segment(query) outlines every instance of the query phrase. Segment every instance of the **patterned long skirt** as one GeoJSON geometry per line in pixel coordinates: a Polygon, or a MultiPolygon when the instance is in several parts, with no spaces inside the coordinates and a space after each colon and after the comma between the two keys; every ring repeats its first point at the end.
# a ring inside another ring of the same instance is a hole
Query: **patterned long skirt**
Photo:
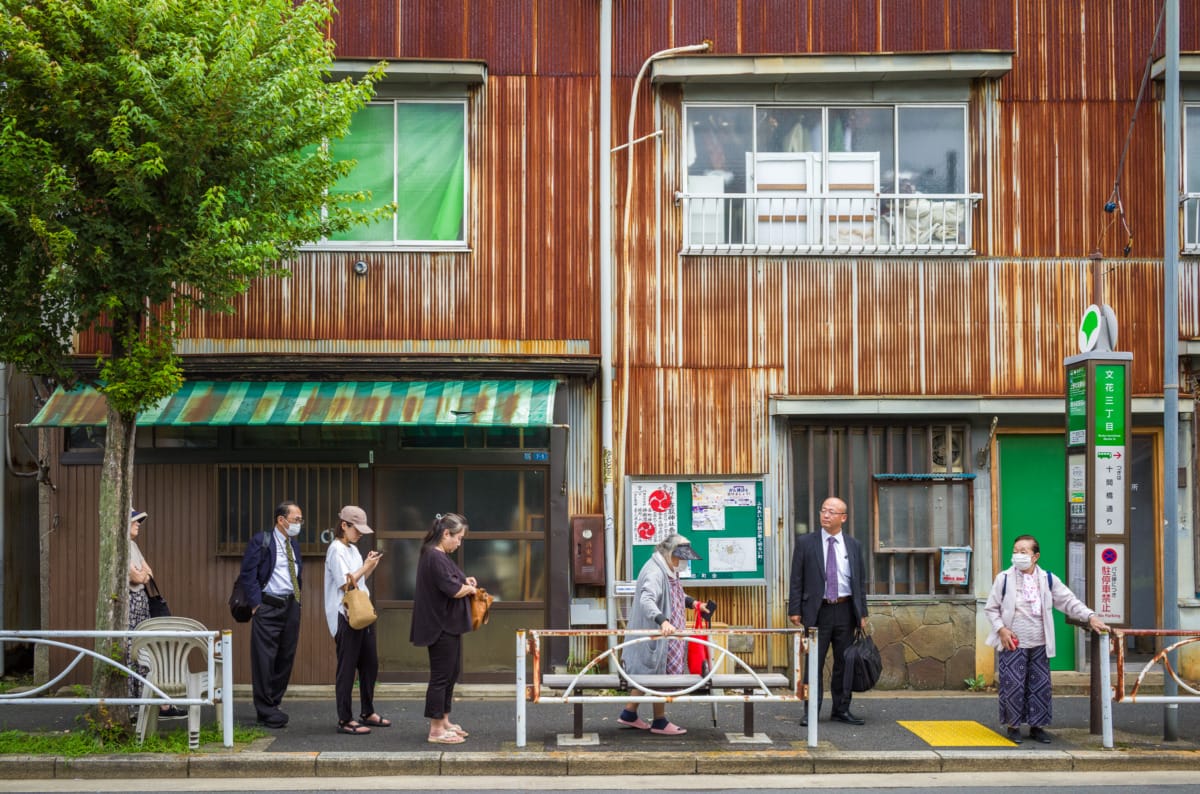
{"type": "MultiPolygon", "coordinates": [[[[150,617],[148,598],[145,590],[130,590],[129,621],[128,626],[130,630],[136,629],[139,624],[150,617]]],[[[125,648],[126,660],[130,667],[137,670],[143,675],[149,673],[149,667],[138,663],[130,658],[132,639],[126,641],[125,648]]],[[[139,680],[131,677],[128,680],[128,697],[141,697],[143,685],[139,680]]]]}
{"type": "Polygon", "coordinates": [[[1020,647],[1013,651],[999,651],[998,664],[999,715],[1001,724],[1014,727],[1024,723],[1032,727],[1043,727],[1051,724],[1052,712],[1051,698],[1052,690],[1049,663],[1044,646],[1020,647]]]}

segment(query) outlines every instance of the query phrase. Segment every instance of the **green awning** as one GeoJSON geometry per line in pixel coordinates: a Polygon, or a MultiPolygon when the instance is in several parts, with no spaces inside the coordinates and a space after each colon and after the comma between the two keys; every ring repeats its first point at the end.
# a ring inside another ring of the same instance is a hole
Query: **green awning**
{"type": "MultiPolygon", "coordinates": [[[[241,382],[189,381],[175,394],[137,416],[138,426],[360,425],[401,426],[493,426],[528,427],[552,425],[556,381],[549,380],[377,382],[241,382]]],[[[89,387],[69,391],[58,388],[29,426],[40,427],[101,426],[107,424],[103,395],[89,387]]]]}

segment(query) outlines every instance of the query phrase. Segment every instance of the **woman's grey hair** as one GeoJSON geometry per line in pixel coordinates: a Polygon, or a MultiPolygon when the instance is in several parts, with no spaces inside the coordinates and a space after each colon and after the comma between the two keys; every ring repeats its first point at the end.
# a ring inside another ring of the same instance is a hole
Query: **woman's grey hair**
{"type": "Polygon", "coordinates": [[[682,545],[691,543],[685,537],[676,533],[667,537],[656,546],[656,550],[661,553],[666,557],[670,557],[675,548],[682,545]]]}

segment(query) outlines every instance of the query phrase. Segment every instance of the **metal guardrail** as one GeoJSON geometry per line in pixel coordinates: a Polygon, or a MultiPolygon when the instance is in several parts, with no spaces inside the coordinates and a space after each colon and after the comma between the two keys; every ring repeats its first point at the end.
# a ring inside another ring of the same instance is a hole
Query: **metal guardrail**
{"type": "Polygon", "coordinates": [[[686,628],[671,636],[672,639],[700,645],[716,651],[708,672],[689,681],[685,687],[662,691],[641,682],[622,668],[618,651],[631,645],[663,638],[663,633],[653,630],[594,629],[553,630],[539,629],[521,629],[516,631],[516,747],[526,747],[526,702],[587,703],[663,703],[668,702],[739,703],[805,701],[808,714],[807,743],[809,747],[817,748],[817,699],[808,697],[808,685],[801,674],[801,658],[807,661],[808,681],[820,681],[816,629],[761,629],[739,628],[700,629],[686,628]],[[577,672],[561,695],[543,695],[541,668],[541,640],[552,637],[632,637],[603,651],[577,672]],[[792,664],[787,693],[774,692],[747,663],[725,647],[703,638],[728,635],[772,636],[790,636],[792,643],[792,664]],[[613,695],[576,695],[576,689],[590,688],[587,679],[596,669],[610,665],[617,671],[617,678],[640,691],[613,695]],[[739,694],[692,694],[700,690],[711,691],[713,680],[722,678],[723,674],[717,672],[726,662],[743,671],[752,691],[739,694]],[[533,684],[526,684],[527,660],[534,674],[533,684]]]}
{"type": "Polygon", "coordinates": [[[1113,744],[1112,703],[1123,703],[1200,704],[1200,691],[1181,678],[1169,661],[1168,654],[1186,645],[1200,642],[1200,630],[1121,629],[1112,628],[1107,636],[1108,642],[1101,642],[1100,683],[1102,693],[1102,746],[1111,750],[1113,744]],[[1126,693],[1125,648],[1124,638],[1128,636],[1175,637],[1183,638],[1165,647],[1145,664],[1135,680],[1132,690],[1126,693]],[[1164,681],[1169,675],[1187,695],[1139,695],[1140,687],[1154,667],[1161,664],[1164,674],[1164,681]],[[1114,686],[1111,680],[1111,654],[1115,646],[1117,661],[1117,680],[1114,686]]]}
{"type": "Polygon", "coordinates": [[[214,705],[221,709],[223,741],[225,747],[233,747],[233,729],[232,632],[228,630],[216,631],[181,630],[131,631],[66,630],[62,631],[0,631],[0,653],[5,643],[21,642],[60,648],[75,652],[75,656],[63,670],[46,682],[30,690],[0,694],[0,705],[16,704],[31,705],[95,704],[136,706],[147,705],[171,705],[182,707],[197,705],[214,705]],[[206,646],[205,661],[210,684],[208,698],[172,697],[122,660],[115,660],[90,647],[65,641],[104,638],[135,639],[139,637],[166,638],[193,638],[205,640],[206,646]],[[143,696],[139,698],[123,697],[46,697],[42,695],[53,690],[85,658],[107,664],[143,683],[143,696]]]}

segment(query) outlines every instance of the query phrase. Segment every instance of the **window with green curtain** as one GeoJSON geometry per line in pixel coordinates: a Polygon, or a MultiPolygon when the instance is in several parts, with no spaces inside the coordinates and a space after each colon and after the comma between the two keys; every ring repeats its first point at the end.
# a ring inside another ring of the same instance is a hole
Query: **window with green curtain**
{"type": "Polygon", "coordinates": [[[399,101],[371,103],[355,116],[348,135],[331,146],[334,158],[356,160],[355,170],[338,184],[338,191],[370,191],[370,205],[377,207],[394,201],[399,209],[396,217],[369,226],[357,227],[329,238],[333,242],[412,243],[465,242],[464,216],[466,147],[465,102],[399,101]]]}

